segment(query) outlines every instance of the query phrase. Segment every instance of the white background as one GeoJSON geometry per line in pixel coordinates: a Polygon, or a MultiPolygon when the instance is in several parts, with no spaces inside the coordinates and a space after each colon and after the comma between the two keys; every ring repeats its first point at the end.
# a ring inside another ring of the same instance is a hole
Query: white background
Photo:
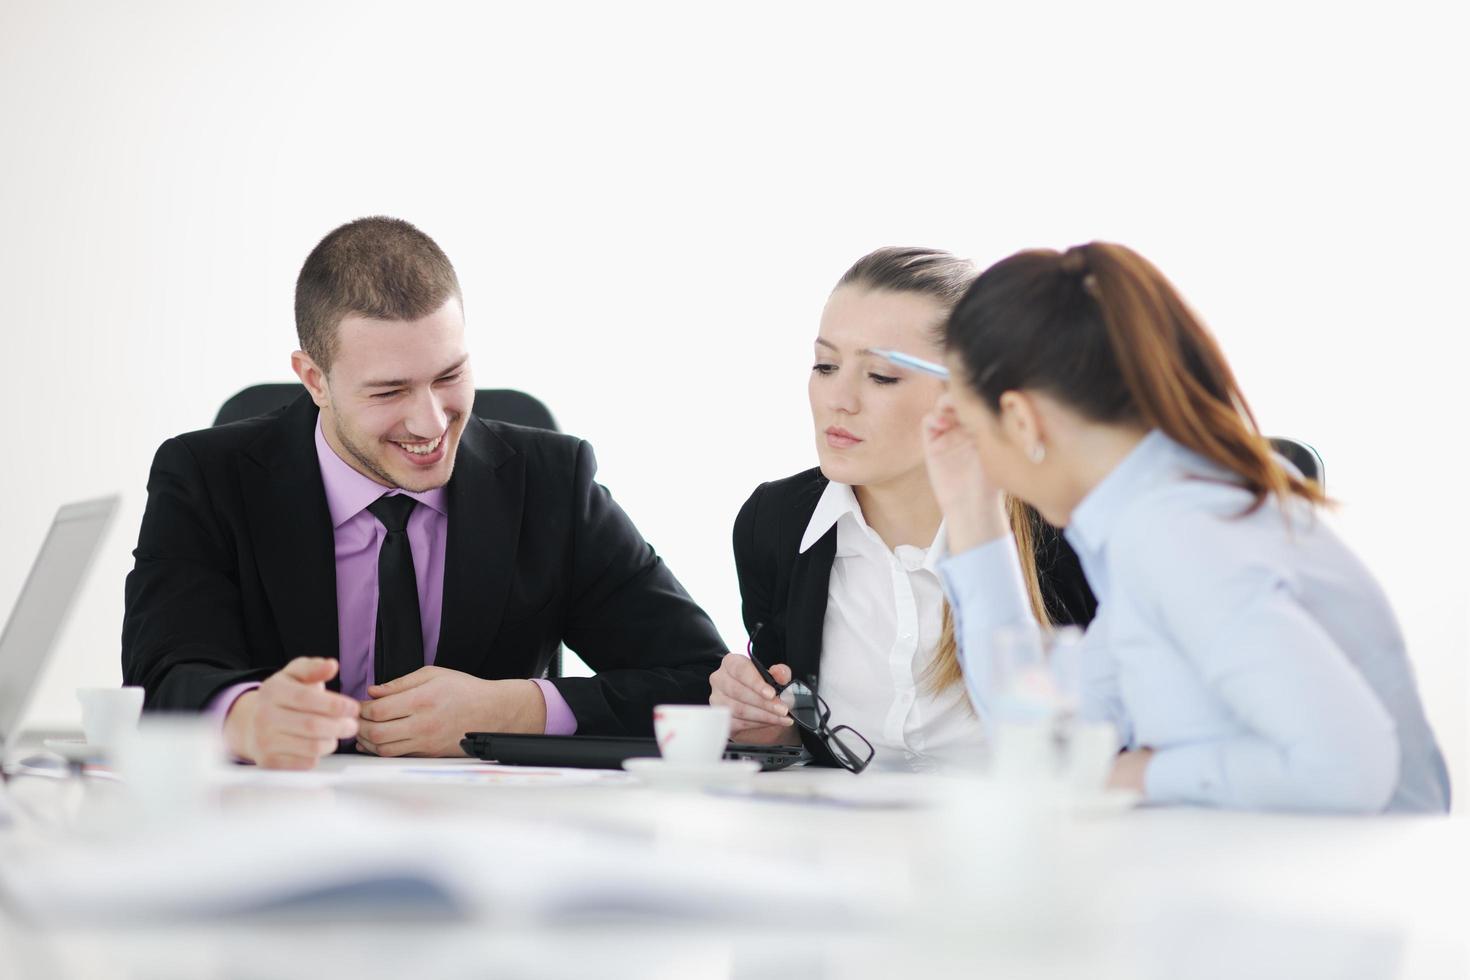
{"type": "Polygon", "coordinates": [[[126,504],[30,713],[36,723],[75,723],[74,685],[117,683],[122,592],[153,450],[166,436],[207,425],[225,397],[254,381],[289,379],[294,275],[323,233],[351,218],[382,212],[415,221],[446,249],[462,278],[478,384],[530,390],[599,451],[602,478],[733,644],[742,640],[728,529],[752,487],[815,463],[804,388],[818,311],[832,283],[853,259],[879,244],[934,244],[989,263],[1020,247],[1107,238],[1130,244],[1162,266],[1217,331],[1267,431],[1305,438],[1321,449],[1346,536],[1380,575],[1404,623],[1426,703],[1463,796],[1466,785],[1465,361],[1467,320],[1466,59],[1457,5],[1055,5],[655,4],[87,3],[0,1],[0,320],[6,453],[0,488],[0,611],[8,609],[58,504],[121,489],[126,504]]]}

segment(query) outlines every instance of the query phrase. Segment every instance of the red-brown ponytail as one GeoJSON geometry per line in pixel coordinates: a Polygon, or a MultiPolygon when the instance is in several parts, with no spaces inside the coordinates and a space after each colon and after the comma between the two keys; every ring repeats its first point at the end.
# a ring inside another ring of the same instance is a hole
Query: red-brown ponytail
{"type": "Polygon", "coordinates": [[[1132,422],[1159,429],[1179,443],[1229,470],[1253,496],[1252,512],[1272,493],[1282,500],[1294,495],[1318,504],[1327,501],[1320,487],[1282,466],[1260,429],[1218,344],[1164,276],[1143,257],[1122,245],[1094,242],[1059,253],[1048,249],[1018,253],[985,270],[956,307],[946,327],[946,345],[961,356],[972,386],[998,410],[1000,395],[1009,390],[1040,389],[1098,422],[1132,422]]]}

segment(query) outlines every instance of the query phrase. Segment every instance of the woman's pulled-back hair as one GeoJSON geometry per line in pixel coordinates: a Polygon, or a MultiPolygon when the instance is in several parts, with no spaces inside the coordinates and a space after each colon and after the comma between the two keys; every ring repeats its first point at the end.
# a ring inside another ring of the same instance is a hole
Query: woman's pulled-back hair
{"type": "MultiPolygon", "coordinates": [[[[884,247],[865,255],[850,267],[837,283],[837,287],[856,285],[870,289],[902,293],[916,293],[936,298],[948,314],[974,283],[978,270],[971,261],[942,250],[916,247],[884,247]]],[[[942,331],[942,322],[936,326],[942,331]]]]}
{"type": "Polygon", "coordinates": [[[1272,494],[1283,500],[1294,495],[1318,504],[1327,500],[1320,487],[1278,464],[1219,346],[1162,273],[1140,255],[1117,243],[1093,242],[1060,252],[1039,249],[1016,253],[984,271],[954,309],[946,327],[946,347],[961,358],[971,387],[996,410],[1006,391],[1041,390],[1094,422],[1135,424],[1161,430],[1172,439],[1229,470],[1253,496],[1252,513],[1272,494]]]}

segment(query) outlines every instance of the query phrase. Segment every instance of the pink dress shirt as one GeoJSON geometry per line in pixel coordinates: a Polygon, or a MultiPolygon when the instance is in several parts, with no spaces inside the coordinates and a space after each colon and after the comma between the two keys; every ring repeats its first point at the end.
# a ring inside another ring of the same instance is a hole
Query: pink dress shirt
{"type": "MultiPolygon", "coordinates": [[[[314,439],[334,533],[341,692],[360,701],[368,700],[367,688],[376,681],[373,675],[377,600],[377,558],[386,530],[366,508],[380,496],[405,493],[417,501],[407,526],[417,583],[426,666],[434,663],[440,629],[448,519],[445,488],[420,493],[385,489],[345,463],[326,442],[319,418],[314,439]]],[[[578,726],[574,714],[553,684],[535,678],[546,703],[546,734],[572,735],[578,726]]],[[[229,687],[214,698],[208,709],[222,720],[238,696],[260,685],[249,683],[229,687]]]]}

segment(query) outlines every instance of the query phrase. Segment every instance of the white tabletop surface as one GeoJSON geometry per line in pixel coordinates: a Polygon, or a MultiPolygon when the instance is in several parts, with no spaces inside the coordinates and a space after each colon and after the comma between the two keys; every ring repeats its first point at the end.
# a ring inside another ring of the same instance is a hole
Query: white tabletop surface
{"type": "MultiPolygon", "coordinates": [[[[207,812],[146,837],[159,863],[199,852],[198,828],[217,853],[272,846],[282,835],[253,839],[247,828],[301,828],[301,835],[382,826],[395,853],[463,854],[486,885],[485,904],[455,914],[316,909],[270,917],[128,915],[126,900],[103,908],[35,909],[32,894],[0,895],[0,977],[294,977],[890,977],[894,976],[1462,978],[1470,974],[1470,838],[1464,818],[1331,818],[1118,807],[1104,800],[1083,805],[987,782],[913,774],[792,771],[757,775],[747,790],[653,789],[619,777],[586,784],[584,773],[539,778],[453,773],[469,760],[383,760],[338,755],[313,774],[276,774],[235,766],[216,780],[207,812]],[[542,910],[534,847],[564,839],[577,854],[634,856],[656,872],[612,878],[664,901],[651,911],[603,891],[580,912],[542,910]],[[698,885],[670,898],[666,884],[682,873],[698,885]]],[[[97,777],[11,777],[0,822],[0,860],[17,869],[54,856],[109,855],[136,844],[119,782],[97,777]]],[[[28,889],[26,877],[10,875],[10,892],[28,889]]]]}

